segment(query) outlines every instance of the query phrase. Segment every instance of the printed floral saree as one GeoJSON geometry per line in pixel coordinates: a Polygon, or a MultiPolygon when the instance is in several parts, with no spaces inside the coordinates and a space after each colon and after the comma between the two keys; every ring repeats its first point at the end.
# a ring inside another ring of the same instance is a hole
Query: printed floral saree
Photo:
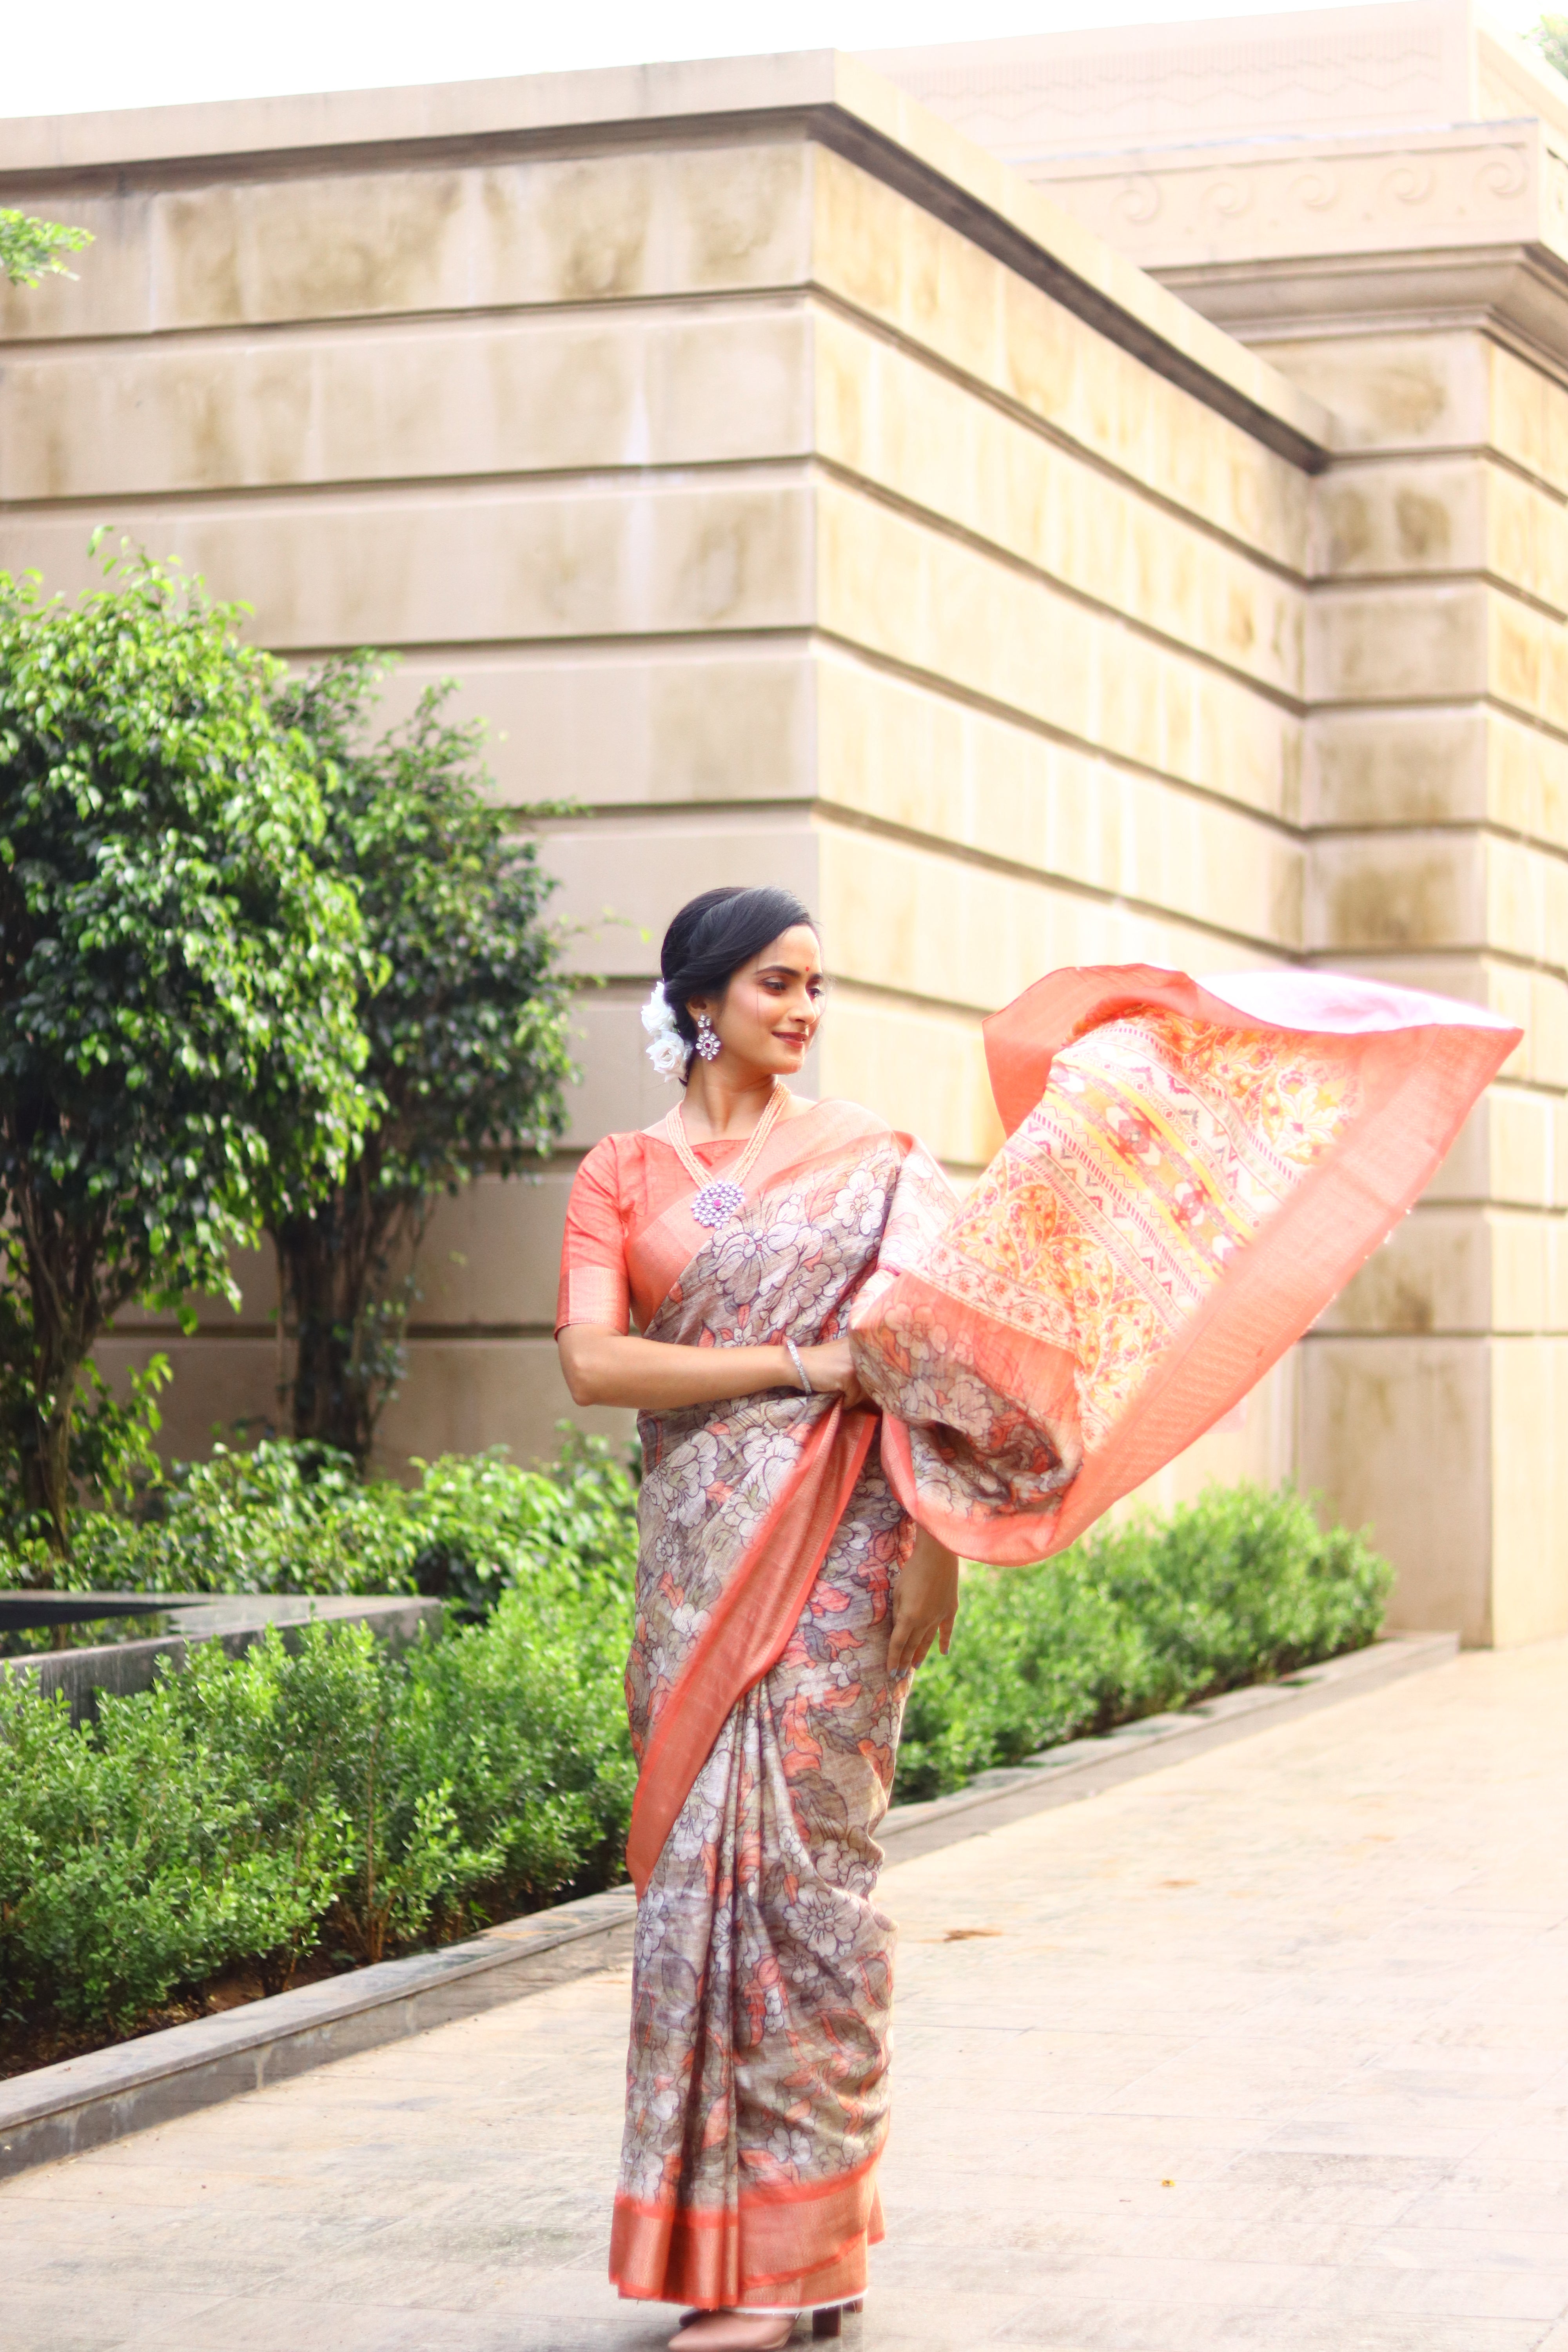
{"type": "MultiPolygon", "coordinates": [[[[791,1389],[639,1419],[645,1456],[637,1612],[626,1696],[640,1771],[627,1856],[639,1895],[625,2139],[610,2271],[626,2295],[769,2310],[846,2301],[864,2291],[867,2245],[881,2234],[874,2170],[887,2131],[892,1927],[876,1905],[877,1831],[891,1786],[903,1687],[886,1673],[891,1585],[914,1534],[881,1469],[876,1414],[791,1389]]],[[[779,1127],[755,1167],[740,1216],[714,1233],[689,1218],[690,1183],[657,1137],[608,1138],[584,1163],[567,1234],[561,1318],[624,1325],[629,1298],[647,1337],[691,1347],[816,1342],[843,1333],[852,1310],[945,1227],[955,1203],[944,1176],[922,1149],[848,1104],[826,1102],[779,1127]]],[[[709,1145],[704,1162],[721,1172],[730,1150],[709,1145]]]]}
{"type": "MultiPolygon", "coordinates": [[[[874,2175],[887,2130],[892,1927],[874,1899],[903,1691],[886,1673],[892,1589],[919,1520],[968,1558],[1024,1561],[1055,1551],[1224,1413],[1301,1331],[1408,1206],[1521,1033],[1476,1008],[1327,975],[1263,973],[1204,983],[1140,966],[1054,973],[987,1026],[993,1083],[1009,1140],[962,1209],[924,1149],[847,1103],[823,1103],[777,1127],[753,1169],[740,1215],[714,1232],[691,1219],[692,1181],[658,1135],[613,1135],[586,1156],[573,1191],[558,1320],[593,1323],[684,1346],[810,1343],[850,1331],[876,1412],[790,1389],[640,1418],[645,1465],[635,1633],[626,1686],[639,1775],[627,1858],[639,1897],[625,2136],[610,2267],[624,2294],[767,2311],[854,2299],[881,2224],[874,2175]]],[[[738,1142],[698,1148],[718,1175],[738,1142]]]]}

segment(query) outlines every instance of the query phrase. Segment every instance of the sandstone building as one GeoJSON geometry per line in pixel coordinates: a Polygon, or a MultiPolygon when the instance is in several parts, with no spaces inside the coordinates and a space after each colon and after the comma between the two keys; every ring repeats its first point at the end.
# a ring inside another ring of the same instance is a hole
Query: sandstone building
{"type": "MultiPolygon", "coordinates": [[[[0,124],[0,198],[94,230],[79,279],[0,299],[0,563],[75,588],[93,526],[111,522],[255,604],[258,635],[293,658],[368,642],[403,653],[402,693],[449,673],[497,730],[494,769],[507,803],[571,798],[582,811],[546,828],[580,966],[606,979],[584,1000],[574,1148],[662,1108],[637,1021],[664,919],[714,881],[785,879],[819,910],[837,986],[814,1080],[921,1131],[961,1176],[995,1144],[978,1023],[1051,964],[1140,957],[1202,971],[1308,957],[1490,1002],[1528,1033],[1426,1202],[1247,1410],[1159,1482],[1168,1497],[1211,1475],[1295,1474],[1373,1530],[1401,1569],[1395,1619],[1507,1643],[1568,1627],[1568,1275],[1561,1251],[1568,1179],[1568,89],[1453,4],[1396,5],[852,58],[799,56],[0,124]]],[[[384,1424],[389,1456],[501,1441],[535,1454],[565,1409],[548,1332],[569,1152],[535,1185],[481,1183],[438,1218],[425,1256],[410,1380],[384,1424]]],[[[175,1357],[175,1443],[272,1402],[268,1271],[253,1265],[240,1318],[216,1307],[175,1357]]]]}

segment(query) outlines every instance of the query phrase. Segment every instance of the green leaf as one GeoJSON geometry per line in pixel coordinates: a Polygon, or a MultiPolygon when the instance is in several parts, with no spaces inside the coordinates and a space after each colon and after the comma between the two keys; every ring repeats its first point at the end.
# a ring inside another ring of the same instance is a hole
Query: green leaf
{"type": "Polygon", "coordinates": [[[26,215],[18,210],[0,206],[0,274],[15,285],[35,287],[48,274],[74,275],[65,268],[63,254],[83,250],[93,240],[89,231],[26,215]]]}
{"type": "Polygon", "coordinates": [[[435,1202],[483,1171],[508,1176],[539,1161],[566,1129],[564,1087],[574,1075],[566,1043],[571,989],[544,908],[554,885],[541,866],[533,842],[510,828],[482,763],[482,730],[450,719],[451,683],[427,688],[406,719],[377,736],[372,718],[386,658],[364,650],[273,688],[274,721],[314,770],[322,818],[316,853],[321,872],[355,897],[363,925],[354,1011],[369,1046],[363,1081],[374,1109],[338,1182],[303,1201],[291,1179],[288,1133],[268,1126],[268,1227],[279,1254],[295,1339],[294,1431],[366,1459],[377,1414],[400,1377],[416,1251],[435,1202]]]}

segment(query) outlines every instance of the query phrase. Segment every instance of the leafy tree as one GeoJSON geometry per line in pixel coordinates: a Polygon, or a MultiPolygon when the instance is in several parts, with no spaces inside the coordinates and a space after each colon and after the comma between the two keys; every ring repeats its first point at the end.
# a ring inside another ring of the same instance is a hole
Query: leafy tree
{"type": "Polygon", "coordinates": [[[63,254],[81,250],[92,240],[89,231],[27,216],[19,211],[0,206],[0,274],[14,285],[36,287],[46,274],[73,275],[65,268],[63,254]]]}
{"type": "Polygon", "coordinates": [[[552,1148],[565,1128],[567,983],[542,909],[554,883],[541,870],[534,844],[516,837],[484,796],[479,729],[446,717],[452,684],[428,688],[407,720],[373,740],[370,716],[385,661],[361,651],[275,690],[276,720],[313,745],[327,826],[317,853],[325,872],[354,889],[378,972],[362,980],[356,1014],[370,1042],[366,1078],[376,1108],[361,1142],[337,1181],[305,1206],[288,1197],[268,1215],[279,1268],[280,1312],[294,1321],[293,1434],[336,1447],[365,1466],[378,1413],[400,1377],[416,1254],[437,1201],[486,1168],[508,1176],[552,1148]]]}
{"type": "Polygon", "coordinates": [[[353,893],[318,862],[322,817],[311,758],[277,728],[266,701],[281,666],[238,641],[239,607],[216,604],[170,569],[124,550],[105,564],[106,584],[73,604],[43,597],[37,577],[0,575],[0,1218],[18,1244],[25,1309],[5,1323],[22,1373],[0,1385],[1,1433],[37,1533],[60,1552],[68,1547],[72,1409],[82,1362],[118,1309],[135,1298],[189,1316],[188,1293],[234,1290],[227,1254],[257,1234],[262,1204],[299,1208],[321,1173],[342,1170],[367,1109],[357,1075],[365,1053],[353,1008],[365,964],[353,893]]]}
{"type": "Polygon", "coordinates": [[[1549,64],[1560,73],[1568,75],[1568,17],[1559,15],[1544,15],[1539,20],[1527,37],[1549,64]]]}

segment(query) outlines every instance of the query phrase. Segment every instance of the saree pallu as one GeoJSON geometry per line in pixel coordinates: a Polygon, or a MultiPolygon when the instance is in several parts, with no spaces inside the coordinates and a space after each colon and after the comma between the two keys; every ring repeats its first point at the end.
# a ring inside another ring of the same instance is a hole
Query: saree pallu
{"type": "MultiPolygon", "coordinates": [[[[624,2150],[613,2225],[611,2274],[626,2295],[766,2310],[845,2301],[864,2291],[867,2247],[882,2234],[874,2173],[886,2135],[893,1927],[875,1902],[879,1826],[890,1793],[904,1684],[887,1674],[891,1589],[914,1530],[880,1468],[876,1414],[789,1390],[639,1419],[645,1456],[635,1633],[626,1687],[639,1776],[627,1854],[638,1897],[624,2150]]],[[[947,1181],[922,1150],[846,1105],[823,1105],[781,1130],[787,1163],[762,1162],[740,1217],[698,1243],[644,1331],[675,1345],[811,1344],[843,1332],[852,1307],[918,1254],[952,1213],[947,1181]]]]}
{"type": "Polygon", "coordinates": [[[895,1488],[925,1526],[963,1556],[999,1564],[1035,1561],[1062,1549],[1220,1420],[1300,1336],[1415,1202],[1486,1086],[1521,1041],[1521,1030],[1489,1009],[1353,976],[1289,969],[1198,980],[1156,967],[1072,968],[1050,974],[984,1024],[992,1085],[1008,1139],[953,1221],[913,1265],[857,1309],[853,1337],[862,1383],[885,1410],[883,1457],[895,1488]]]}

